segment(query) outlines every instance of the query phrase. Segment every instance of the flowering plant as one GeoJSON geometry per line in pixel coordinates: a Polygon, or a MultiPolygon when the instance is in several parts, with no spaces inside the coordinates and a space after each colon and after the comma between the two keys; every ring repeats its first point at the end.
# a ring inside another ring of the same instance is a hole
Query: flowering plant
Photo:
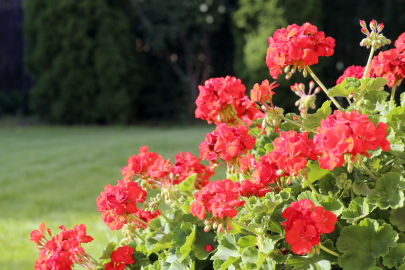
{"type": "Polygon", "coordinates": [[[195,116],[216,125],[215,130],[207,135],[199,147],[200,154],[198,158],[189,153],[179,153],[172,164],[145,146],[140,148],[139,153],[129,158],[127,166],[122,168],[123,177],[115,186],[107,185],[96,200],[103,222],[112,230],[122,230],[124,237],[120,243],[113,241],[106,246],[100,258],[96,259],[90,256],[81,245],[93,240],[86,232],[86,226],[81,224],[68,231],[63,225],[59,234],[53,236],[43,223],[31,233],[31,240],[37,244],[39,256],[34,269],[71,269],[75,264],[90,269],[142,269],[146,270],[227,269],[334,269],[357,270],[394,268],[405,270],[405,180],[403,176],[405,171],[405,95],[401,94],[400,106],[395,103],[395,90],[405,76],[405,33],[398,38],[393,49],[374,55],[375,50],[391,42],[381,34],[384,25],[371,21],[369,31],[364,21],[359,22],[366,37],[360,44],[372,49],[366,67],[350,66],[339,79],[335,87],[327,89],[309,67],[316,64],[321,56],[331,56],[334,52],[334,40],[307,22],[303,26],[293,25],[276,31],[269,39],[266,61],[271,76],[275,79],[285,71],[287,79],[298,71],[313,77],[307,94],[303,83],[290,86],[298,96],[299,114],[286,113],[272,102],[277,85],[266,80],[253,86],[249,97],[245,95],[246,88],[239,79],[232,77],[210,79],[201,86],[195,116]],[[309,109],[315,109],[315,97],[322,89],[329,98],[315,113],[309,114],[309,109]],[[226,168],[227,179],[212,182],[208,181],[219,165],[226,168]],[[334,97],[346,98],[349,105],[345,109],[334,97]],[[387,101],[389,93],[383,90],[386,85],[391,89],[391,99],[387,101]],[[150,190],[155,190],[156,196],[150,196],[150,190]],[[209,162],[209,166],[203,165],[202,160],[209,162]],[[332,112],[332,102],[337,109],[332,112]]]}

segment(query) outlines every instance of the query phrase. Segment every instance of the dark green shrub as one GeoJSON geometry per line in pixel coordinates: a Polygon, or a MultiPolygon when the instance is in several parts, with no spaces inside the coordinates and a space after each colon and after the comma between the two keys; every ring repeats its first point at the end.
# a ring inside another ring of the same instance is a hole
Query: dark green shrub
{"type": "Polygon", "coordinates": [[[30,93],[30,101],[33,111],[52,122],[69,124],[78,123],[94,123],[131,122],[136,119],[136,106],[134,106],[141,84],[142,70],[135,64],[142,62],[143,54],[135,52],[135,37],[131,30],[129,15],[125,13],[123,7],[124,1],[92,0],[26,0],[25,5],[25,17],[24,30],[27,40],[26,51],[27,55],[26,64],[27,68],[34,80],[34,86],[30,93]]]}

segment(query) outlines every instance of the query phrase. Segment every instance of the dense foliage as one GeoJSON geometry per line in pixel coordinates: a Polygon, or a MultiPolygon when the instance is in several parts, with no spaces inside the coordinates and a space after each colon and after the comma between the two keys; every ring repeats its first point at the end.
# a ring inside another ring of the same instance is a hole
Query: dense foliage
{"type": "Polygon", "coordinates": [[[26,1],[26,18],[24,27],[27,39],[26,49],[27,53],[26,65],[34,80],[34,86],[31,92],[31,105],[35,112],[51,121],[61,123],[99,123],[128,122],[137,116],[134,103],[142,86],[140,61],[143,55],[137,54],[134,46],[135,37],[131,32],[130,21],[120,5],[121,1],[88,1],[66,0],[55,2],[46,0],[26,1]]]}
{"type": "Polygon", "coordinates": [[[40,229],[32,231],[30,240],[36,243],[40,254],[34,269],[71,269],[75,263],[89,269],[142,269],[146,270],[203,269],[326,269],[358,270],[395,268],[405,270],[404,171],[404,141],[405,95],[401,95],[401,102],[398,107],[394,99],[396,87],[401,83],[405,75],[405,33],[399,36],[392,49],[374,54],[381,47],[392,42],[381,34],[384,26],[372,20],[369,29],[364,21],[359,22],[366,37],[359,43],[371,50],[366,67],[348,67],[335,87],[328,90],[311,69],[321,59],[333,55],[336,41],[309,23],[279,29],[268,39],[267,64],[273,78],[283,73],[288,78],[302,72],[304,77],[310,75],[319,86],[314,89],[315,82],[311,82],[307,94],[304,84],[293,84],[290,89],[301,98],[296,102],[301,114],[287,114],[273,103],[273,95],[277,94],[277,85],[266,80],[254,86],[250,93],[250,98],[243,94],[245,88],[239,79],[230,76],[210,79],[200,86],[195,116],[216,124],[215,130],[207,135],[199,147],[201,157],[197,158],[189,153],[179,153],[172,164],[145,146],[140,148],[138,153],[128,159],[128,165],[121,169],[123,178],[115,186],[107,185],[97,199],[97,205],[105,224],[112,230],[121,230],[125,238],[119,243],[115,240],[109,243],[98,260],[87,254],[81,245],[93,240],[86,232],[86,225],[80,224],[69,230],[61,225],[61,232],[55,236],[41,224],[40,229]],[[309,108],[314,108],[316,96],[322,89],[329,98],[315,114],[308,114],[309,108]],[[209,182],[210,177],[219,165],[226,167],[227,179],[209,182]],[[350,105],[344,109],[334,97],[345,97],[350,105]],[[391,87],[391,99],[387,100],[389,93],[384,91],[385,86],[391,87]],[[201,165],[201,160],[209,160],[210,166],[201,165]],[[158,192],[156,196],[148,196],[153,189],[158,192]],[[162,210],[165,203],[170,210],[162,210]],[[332,112],[332,103],[338,109],[332,112]]]}

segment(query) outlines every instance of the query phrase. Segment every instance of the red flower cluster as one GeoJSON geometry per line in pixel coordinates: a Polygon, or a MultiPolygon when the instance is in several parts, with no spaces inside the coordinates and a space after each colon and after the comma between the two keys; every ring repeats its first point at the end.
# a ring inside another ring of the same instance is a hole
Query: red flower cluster
{"type": "Polygon", "coordinates": [[[334,53],[335,41],[333,38],[329,37],[325,38],[324,32],[318,31],[316,26],[314,26],[309,23],[305,23],[300,27],[295,24],[287,26],[287,29],[283,28],[276,31],[268,40],[269,46],[267,50],[266,63],[270,71],[270,75],[277,80],[278,74],[282,74],[282,69],[287,67],[293,65],[302,69],[307,65],[312,65],[318,63],[318,56],[330,56],[334,53]]]}
{"type": "Polygon", "coordinates": [[[209,183],[209,178],[216,173],[211,170],[209,166],[205,166],[200,163],[201,158],[197,158],[189,152],[185,153],[179,152],[175,157],[175,162],[173,166],[173,172],[176,177],[175,184],[180,183],[188,177],[194,174],[198,174],[195,181],[195,188],[200,189],[205,186],[209,183]]]}
{"type": "Polygon", "coordinates": [[[201,143],[199,147],[200,153],[200,158],[209,160],[210,161],[214,161],[218,159],[218,157],[226,161],[236,158],[243,154],[254,147],[255,141],[257,139],[247,134],[249,130],[247,127],[242,126],[238,128],[234,127],[229,127],[225,124],[219,124],[216,128],[212,133],[208,133],[205,138],[205,141],[201,143]]]}
{"type": "MultiPolygon", "coordinates": [[[[152,212],[148,211],[145,211],[141,209],[140,209],[135,213],[136,217],[137,217],[146,223],[148,223],[155,218],[161,215],[159,211],[155,211],[152,215],[152,212]]],[[[139,226],[145,229],[147,228],[147,226],[135,220],[132,221],[138,225],[137,229],[139,226]]]]}
{"type": "Polygon", "coordinates": [[[285,237],[286,241],[291,245],[291,249],[295,254],[302,255],[310,252],[312,247],[316,245],[320,242],[320,235],[323,233],[331,233],[335,228],[334,224],[338,221],[336,215],[320,206],[316,207],[310,200],[303,199],[297,202],[292,202],[290,207],[287,208],[283,211],[282,216],[286,221],[281,223],[280,225],[285,227],[286,232],[285,237]]]}
{"type": "Polygon", "coordinates": [[[148,146],[144,146],[139,149],[140,153],[128,159],[128,166],[123,167],[121,171],[123,176],[123,180],[130,179],[132,180],[134,176],[141,178],[146,179],[150,177],[154,178],[158,178],[163,176],[171,172],[171,166],[169,161],[164,160],[161,156],[154,152],[148,152],[148,146]]]}
{"type": "Polygon", "coordinates": [[[368,156],[367,150],[375,150],[379,147],[384,151],[390,150],[390,143],[386,138],[388,125],[384,123],[380,122],[377,127],[369,120],[366,114],[361,114],[357,111],[346,113],[335,110],[333,114],[328,116],[326,120],[321,120],[321,126],[317,128],[318,133],[313,137],[318,150],[322,155],[318,160],[320,168],[332,170],[336,167],[342,166],[345,160],[343,155],[348,154],[352,155],[352,159],[358,154],[364,155],[368,156]]]}
{"type": "Polygon", "coordinates": [[[242,196],[249,197],[253,196],[262,197],[267,193],[270,192],[270,188],[266,187],[267,186],[259,181],[253,181],[253,182],[247,179],[246,180],[245,179],[241,185],[238,181],[236,184],[237,187],[239,187],[239,194],[242,196]]]}
{"type": "Polygon", "coordinates": [[[211,182],[199,191],[194,193],[195,201],[191,205],[190,209],[193,216],[197,216],[200,220],[204,220],[206,211],[209,213],[212,212],[214,216],[221,219],[227,216],[231,218],[235,217],[237,215],[237,211],[235,208],[243,206],[245,202],[237,199],[239,195],[239,189],[237,185],[229,179],[224,179],[226,180],[220,181],[211,182]]]}
{"type": "MultiPolygon", "coordinates": [[[[50,240],[45,238],[44,233],[45,224],[43,222],[40,226],[40,231],[36,230],[32,231],[30,241],[34,241],[38,246],[36,247],[40,250],[39,257],[36,262],[34,269],[39,270],[66,270],[71,269],[75,263],[90,266],[92,263],[89,257],[80,245],[82,243],[89,243],[94,239],[86,233],[86,226],[82,224],[76,225],[70,230],[66,230],[64,226],[60,226],[61,232],[50,240]]],[[[51,235],[49,230],[47,230],[49,235],[51,235]]]]}
{"type": "Polygon", "coordinates": [[[279,137],[275,139],[273,143],[274,151],[277,155],[276,163],[277,167],[285,171],[286,173],[295,175],[302,169],[306,167],[307,163],[307,158],[312,160],[316,160],[318,155],[315,144],[314,144],[313,140],[308,139],[308,132],[303,132],[299,134],[296,131],[292,130],[287,132],[281,132],[279,137]]]}
{"type": "Polygon", "coordinates": [[[235,110],[237,116],[250,125],[253,119],[261,118],[265,115],[255,108],[247,108],[245,104],[249,101],[247,96],[245,95],[246,87],[241,82],[241,80],[230,76],[223,78],[212,78],[206,81],[204,86],[199,86],[200,93],[196,101],[197,108],[195,112],[196,118],[200,118],[208,121],[209,124],[214,123],[217,125],[226,122],[232,125],[238,125],[237,121],[234,117],[230,116],[228,110],[235,110]]]}
{"type": "Polygon", "coordinates": [[[137,183],[126,180],[120,181],[118,180],[116,186],[107,185],[104,190],[101,194],[97,199],[97,203],[98,209],[102,214],[102,218],[104,222],[108,225],[111,230],[118,230],[122,228],[123,224],[126,224],[128,215],[133,214],[139,211],[136,204],[144,201],[147,194],[137,183]]]}
{"type": "Polygon", "coordinates": [[[275,183],[278,178],[282,177],[286,177],[290,175],[284,171],[282,168],[277,165],[277,161],[280,155],[272,151],[259,158],[259,160],[254,167],[253,178],[255,183],[259,183],[265,187],[272,183],[275,183]]]}
{"type": "Polygon", "coordinates": [[[342,76],[340,76],[336,82],[336,84],[340,84],[344,79],[348,77],[352,77],[357,79],[361,79],[363,77],[364,71],[364,67],[358,66],[353,66],[355,65],[348,67],[344,72],[342,76]]]}
{"type": "MultiPolygon", "coordinates": [[[[378,55],[374,57],[371,63],[371,72],[373,77],[382,77],[389,81],[387,85],[391,87],[400,85],[400,84],[405,76],[405,53],[401,53],[396,49],[392,49],[387,51],[381,51],[378,55]]],[[[401,43],[395,43],[402,47],[401,43]]]]}
{"type": "Polygon", "coordinates": [[[129,245],[125,245],[112,252],[111,261],[110,263],[105,264],[105,270],[124,270],[126,266],[132,264],[136,262],[133,258],[132,256],[134,252],[134,248],[127,246],[129,245]]]}

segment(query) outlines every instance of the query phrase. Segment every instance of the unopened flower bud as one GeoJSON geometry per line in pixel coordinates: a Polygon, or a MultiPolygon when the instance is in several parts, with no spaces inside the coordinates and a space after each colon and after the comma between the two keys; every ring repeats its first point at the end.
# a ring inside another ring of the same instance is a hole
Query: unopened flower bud
{"type": "Polygon", "coordinates": [[[293,114],[293,119],[298,122],[300,122],[301,121],[298,116],[294,115],[293,114]]]}
{"type": "Polygon", "coordinates": [[[46,230],[48,235],[51,237],[52,237],[51,232],[51,231],[48,227],[46,230]]]}
{"type": "Polygon", "coordinates": [[[300,100],[299,100],[295,102],[295,106],[298,106],[300,104],[300,100]]]}
{"type": "Polygon", "coordinates": [[[361,32],[367,35],[369,34],[369,32],[367,28],[363,28],[362,27],[361,32]]]}
{"type": "Polygon", "coordinates": [[[319,88],[318,86],[315,90],[315,94],[319,93],[321,90],[320,86],[319,88]]]}
{"type": "Polygon", "coordinates": [[[293,72],[290,72],[286,74],[286,78],[287,80],[291,78],[293,72]]]}
{"type": "Polygon", "coordinates": [[[204,228],[204,232],[206,233],[211,230],[212,225],[206,225],[204,228]]]}
{"type": "Polygon", "coordinates": [[[276,171],[276,175],[278,175],[279,176],[284,174],[285,172],[285,170],[280,169],[276,171]]]}
{"type": "Polygon", "coordinates": [[[277,120],[273,120],[272,122],[273,126],[277,126],[278,122],[277,120]]]}
{"type": "Polygon", "coordinates": [[[313,89],[314,85],[315,87],[315,82],[311,80],[309,84],[310,89],[313,89]]]}
{"type": "Polygon", "coordinates": [[[367,41],[368,41],[366,37],[365,39],[364,39],[360,42],[360,46],[367,46],[367,41]]]}
{"type": "Polygon", "coordinates": [[[303,72],[303,77],[306,78],[308,74],[306,69],[304,69],[303,72]]]}
{"type": "Polygon", "coordinates": [[[371,30],[375,31],[373,30],[375,30],[377,26],[377,22],[374,20],[372,20],[369,25],[371,30]]]}
{"type": "Polygon", "coordinates": [[[266,119],[263,119],[262,123],[262,127],[265,129],[267,127],[267,123],[266,119]]]}
{"type": "Polygon", "coordinates": [[[305,85],[302,83],[301,82],[298,86],[300,90],[305,91],[305,85]]]}
{"type": "Polygon", "coordinates": [[[366,26],[366,22],[363,20],[359,20],[360,26],[364,28],[368,27],[366,26]]]}
{"type": "Polygon", "coordinates": [[[300,66],[298,66],[298,71],[301,72],[302,72],[302,67],[300,66]]]}
{"type": "Polygon", "coordinates": [[[213,171],[215,171],[218,167],[220,165],[216,164],[213,164],[210,169],[213,171]]]}
{"type": "Polygon", "coordinates": [[[284,69],[284,73],[288,73],[290,70],[290,65],[289,65],[284,69]]]}
{"type": "Polygon", "coordinates": [[[308,117],[307,116],[307,111],[304,109],[303,108],[300,112],[300,115],[304,118],[308,117]]]}
{"type": "Polygon", "coordinates": [[[382,23],[378,24],[378,26],[377,31],[380,32],[382,31],[384,27],[383,23],[382,23]]]}
{"type": "Polygon", "coordinates": [[[350,99],[354,98],[353,97],[353,92],[351,92],[348,97],[350,99]]]}

